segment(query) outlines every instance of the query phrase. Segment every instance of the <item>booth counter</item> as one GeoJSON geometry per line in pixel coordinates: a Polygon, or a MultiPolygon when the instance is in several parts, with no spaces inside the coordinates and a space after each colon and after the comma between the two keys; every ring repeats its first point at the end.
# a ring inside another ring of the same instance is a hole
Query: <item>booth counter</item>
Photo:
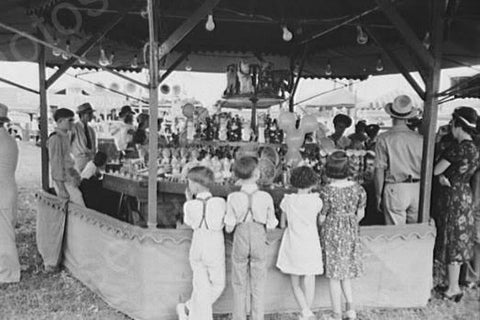
{"type": "MultiPolygon", "coordinates": [[[[176,319],[175,308],[176,304],[189,298],[192,289],[191,285],[192,275],[188,260],[192,232],[188,230],[164,229],[145,229],[125,223],[95,211],[70,203],[44,192],[38,192],[37,197],[38,202],[37,241],[39,250],[45,262],[52,264],[60,262],[76,277],[104,299],[111,306],[136,319],[146,320],[161,319],[176,319]]],[[[427,304],[432,286],[432,268],[435,227],[429,223],[401,226],[373,226],[360,228],[361,238],[364,250],[365,275],[353,281],[353,289],[358,307],[395,308],[422,307],[427,304]]],[[[266,313],[298,311],[291,287],[289,277],[281,273],[275,266],[279,246],[283,231],[278,229],[268,233],[268,284],[266,290],[266,313]]],[[[232,290],[230,282],[232,238],[229,234],[226,239],[227,285],[221,297],[214,305],[214,313],[230,313],[232,309],[232,290]]],[[[330,307],[327,280],[322,276],[317,276],[314,310],[330,307]]]]}

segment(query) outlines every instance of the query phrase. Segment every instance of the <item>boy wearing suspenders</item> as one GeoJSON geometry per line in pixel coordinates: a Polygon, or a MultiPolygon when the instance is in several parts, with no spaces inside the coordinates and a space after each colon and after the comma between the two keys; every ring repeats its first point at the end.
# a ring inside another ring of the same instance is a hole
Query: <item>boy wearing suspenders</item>
{"type": "Polygon", "coordinates": [[[193,274],[193,291],[189,302],[177,304],[177,312],[180,320],[212,320],[212,305],[222,293],[225,285],[225,252],[223,231],[226,206],[224,198],[212,197],[208,186],[214,183],[214,173],[208,168],[199,166],[191,169],[187,174],[188,186],[186,193],[187,200],[184,205],[184,223],[194,229],[192,239],[189,258],[193,274]]]}
{"type": "Polygon", "coordinates": [[[241,191],[230,193],[227,199],[227,212],[225,218],[226,231],[230,233],[235,229],[232,254],[232,284],[234,297],[233,320],[245,320],[247,316],[247,299],[251,299],[251,320],[264,320],[264,295],[267,270],[267,258],[266,229],[273,229],[279,224],[275,216],[273,198],[266,192],[258,190],[256,182],[261,174],[257,168],[258,159],[254,157],[242,157],[236,160],[233,168],[235,175],[239,178],[238,182],[241,186],[241,191]],[[251,291],[251,296],[247,296],[247,289],[250,285],[251,291]]]}

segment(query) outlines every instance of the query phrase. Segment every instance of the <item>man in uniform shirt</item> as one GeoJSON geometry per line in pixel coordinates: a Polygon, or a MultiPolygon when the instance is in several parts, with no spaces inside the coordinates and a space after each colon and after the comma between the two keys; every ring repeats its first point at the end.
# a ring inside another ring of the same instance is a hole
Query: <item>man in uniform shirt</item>
{"type": "Polygon", "coordinates": [[[80,173],[82,172],[88,162],[93,160],[96,150],[96,135],[94,129],[87,124],[93,119],[93,113],[94,111],[92,107],[89,103],[85,103],[77,107],[77,113],[79,117],[79,121],[75,123],[72,129],[72,141],[71,148],[75,164],[75,169],[80,173]]]}
{"type": "Polygon", "coordinates": [[[410,98],[405,95],[400,95],[394,99],[393,103],[389,103],[385,106],[385,110],[392,118],[393,127],[388,131],[378,136],[375,148],[375,185],[377,200],[377,207],[384,213],[386,224],[391,225],[410,223],[417,223],[418,215],[420,188],[420,178],[423,144],[423,136],[409,129],[407,125],[407,120],[417,116],[418,112],[413,106],[410,98]]]}

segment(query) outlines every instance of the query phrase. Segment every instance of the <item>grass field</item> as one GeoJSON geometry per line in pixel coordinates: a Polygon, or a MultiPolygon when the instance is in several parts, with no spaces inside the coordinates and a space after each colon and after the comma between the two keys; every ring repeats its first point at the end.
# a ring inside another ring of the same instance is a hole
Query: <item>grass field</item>
{"type": "MultiPolygon", "coordinates": [[[[64,320],[75,319],[121,320],[130,318],[112,309],[97,296],[75,279],[66,270],[51,274],[45,274],[42,270],[42,262],[36,248],[35,239],[35,208],[34,193],[40,186],[40,154],[38,148],[26,143],[20,143],[20,163],[17,172],[17,178],[20,190],[20,208],[16,230],[17,242],[22,270],[22,278],[20,283],[8,285],[0,284],[0,320],[13,319],[60,319],[64,320]]],[[[463,300],[458,304],[433,298],[427,307],[419,309],[359,310],[359,319],[366,320],[407,320],[411,319],[446,320],[471,320],[480,319],[480,290],[467,290],[463,300]]],[[[290,320],[297,319],[296,315],[288,314],[267,315],[265,319],[290,320]]],[[[229,319],[229,315],[216,317],[218,319],[229,319]]]]}

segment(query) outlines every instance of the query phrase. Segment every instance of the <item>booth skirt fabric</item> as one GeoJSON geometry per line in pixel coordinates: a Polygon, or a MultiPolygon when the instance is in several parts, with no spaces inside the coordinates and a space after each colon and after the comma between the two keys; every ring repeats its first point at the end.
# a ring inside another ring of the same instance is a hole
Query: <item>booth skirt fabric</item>
{"type": "Polygon", "coordinates": [[[0,283],[7,283],[18,282],[20,279],[20,267],[17,250],[15,242],[15,234],[14,230],[15,220],[15,208],[0,209],[0,283]]]}

